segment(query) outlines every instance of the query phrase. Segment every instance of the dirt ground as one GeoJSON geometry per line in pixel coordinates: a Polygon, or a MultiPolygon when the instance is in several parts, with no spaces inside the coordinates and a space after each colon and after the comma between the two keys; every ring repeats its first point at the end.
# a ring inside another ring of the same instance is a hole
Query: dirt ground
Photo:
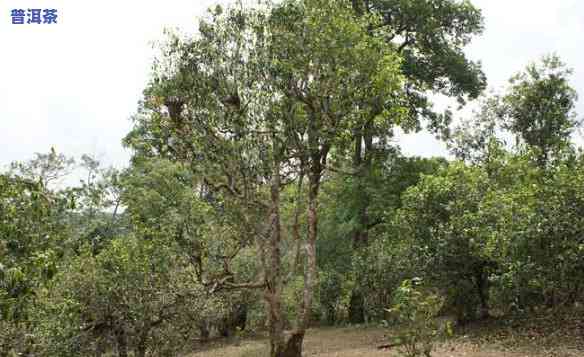
{"type": "MultiPolygon", "coordinates": [[[[399,356],[396,349],[380,350],[376,347],[388,342],[387,329],[351,327],[352,328],[336,328],[310,329],[305,340],[304,356],[335,357],[356,357],[360,356],[381,357],[399,356]]],[[[508,336],[502,337],[500,341],[496,340],[483,339],[477,335],[461,335],[439,345],[432,357],[563,357],[584,357],[584,351],[565,346],[546,347],[542,346],[536,347],[537,341],[531,344],[527,341],[509,341],[508,336]]],[[[227,345],[217,345],[206,350],[195,353],[188,357],[266,357],[266,341],[262,339],[237,341],[227,345]]]]}

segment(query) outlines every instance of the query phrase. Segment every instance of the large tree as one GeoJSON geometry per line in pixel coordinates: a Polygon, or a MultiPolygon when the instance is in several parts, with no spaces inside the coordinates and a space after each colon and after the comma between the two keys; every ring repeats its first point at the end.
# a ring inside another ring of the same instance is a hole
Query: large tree
{"type": "MultiPolygon", "coordinates": [[[[443,138],[448,137],[451,113],[447,111],[440,113],[433,108],[432,100],[433,96],[440,95],[456,99],[462,105],[469,99],[477,98],[486,85],[486,80],[479,64],[468,59],[463,50],[473,37],[480,34],[483,29],[483,19],[480,11],[468,1],[448,0],[352,0],[352,7],[358,15],[373,17],[377,20],[370,25],[370,34],[394,45],[402,57],[401,70],[405,77],[404,88],[406,95],[407,120],[399,124],[402,129],[416,131],[421,129],[423,123],[427,123],[427,129],[443,138]]],[[[353,245],[356,252],[369,245],[369,230],[379,222],[371,218],[370,209],[372,199],[366,188],[374,175],[375,165],[383,164],[385,156],[392,151],[387,148],[388,139],[393,135],[394,126],[380,126],[375,124],[375,112],[370,117],[353,128],[353,150],[347,154],[352,160],[353,182],[357,196],[353,201],[357,203],[353,216],[357,223],[352,234],[353,245]]],[[[357,287],[353,292],[351,299],[350,320],[355,323],[364,322],[363,296],[357,287]]]]}
{"type": "Polygon", "coordinates": [[[350,5],[340,1],[307,0],[303,1],[287,1],[265,11],[216,8],[211,21],[200,23],[200,36],[186,41],[172,40],[164,60],[171,64],[158,73],[147,90],[145,105],[127,142],[139,152],[137,159],[160,155],[189,163],[207,187],[241,203],[245,213],[241,223],[250,226],[250,234],[254,235],[263,272],[258,282],[236,284],[231,280],[222,279],[218,282],[233,287],[263,287],[270,328],[271,354],[275,356],[300,356],[304,334],[310,323],[313,294],[317,280],[316,271],[317,208],[320,185],[330,152],[350,138],[351,129],[365,118],[374,117],[377,123],[399,121],[404,111],[400,106],[402,82],[396,49],[369,35],[369,22],[354,18],[350,5]],[[280,191],[284,185],[305,175],[308,180],[307,237],[305,241],[304,292],[298,307],[298,320],[290,337],[284,337],[281,294],[283,285],[282,240],[280,191]]]}

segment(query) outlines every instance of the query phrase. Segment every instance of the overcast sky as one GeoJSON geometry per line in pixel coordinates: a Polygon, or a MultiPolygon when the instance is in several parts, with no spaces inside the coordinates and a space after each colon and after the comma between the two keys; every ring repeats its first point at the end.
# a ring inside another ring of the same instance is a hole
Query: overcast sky
{"type": "MultiPolygon", "coordinates": [[[[130,129],[129,117],[134,113],[147,79],[153,54],[152,42],[161,38],[163,27],[177,27],[187,32],[193,31],[196,21],[215,0],[116,0],[0,0],[0,168],[15,160],[27,160],[35,152],[47,152],[53,145],[58,151],[77,157],[84,153],[94,154],[108,165],[125,166],[130,155],[121,147],[120,140],[130,129]],[[56,8],[59,16],[57,25],[11,25],[10,11],[17,8],[56,8]]],[[[477,37],[467,51],[471,58],[482,61],[491,88],[501,88],[510,76],[546,53],[556,52],[575,70],[574,85],[580,95],[584,95],[584,0],[473,0],[474,4],[482,9],[486,20],[486,31],[481,37],[477,37]]],[[[400,138],[404,153],[428,156],[445,154],[444,146],[427,135],[420,134],[400,138]]],[[[580,100],[579,113],[584,114],[584,106],[580,100]]]]}

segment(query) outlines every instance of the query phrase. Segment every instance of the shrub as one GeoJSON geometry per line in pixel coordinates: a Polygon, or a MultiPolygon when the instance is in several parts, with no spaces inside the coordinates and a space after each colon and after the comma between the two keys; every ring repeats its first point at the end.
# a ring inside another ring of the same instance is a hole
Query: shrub
{"type": "Polygon", "coordinates": [[[394,305],[387,311],[394,315],[397,322],[401,324],[399,331],[396,336],[396,345],[400,346],[400,351],[402,355],[409,357],[423,356],[430,357],[436,341],[445,332],[450,334],[450,326],[444,330],[440,329],[435,319],[435,317],[442,307],[444,303],[444,299],[439,295],[427,290],[422,287],[420,279],[412,279],[404,280],[394,295],[394,305]]]}

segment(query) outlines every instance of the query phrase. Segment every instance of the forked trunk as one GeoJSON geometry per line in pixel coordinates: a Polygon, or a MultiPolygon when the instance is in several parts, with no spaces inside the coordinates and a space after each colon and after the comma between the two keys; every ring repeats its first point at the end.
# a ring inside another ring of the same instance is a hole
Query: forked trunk
{"type": "MultiPolygon", "coordinates": [[[[370,125],[368,124],[363,127],[363,132],[356,133],[353,160],[353,170],[358,173],[358,185],[355,191],[359,196],[359,203],[356,215],[358,224],[353,234],[353,255],[361,254],[366,250],[369,244],[369,215],[368,211],[369,205],[369,198],[368,193],[362,183],[371,172],[372,164],[373,137],[370,132],[370,125]]],[[[360,272],[356,274],[357,281],[351,293],[349,309],[349,321],[354,324],[360,324],[365,322],[365,301],[361,287],[363,284],[359,281],[363,279],[360,272]]]]}

